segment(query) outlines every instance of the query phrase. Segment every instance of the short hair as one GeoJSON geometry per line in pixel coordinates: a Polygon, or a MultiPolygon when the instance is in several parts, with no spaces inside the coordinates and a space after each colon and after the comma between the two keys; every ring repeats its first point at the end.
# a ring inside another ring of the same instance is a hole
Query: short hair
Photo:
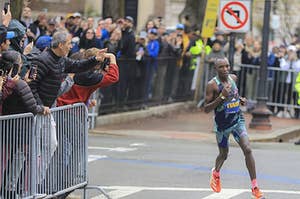
{"type": "Polygon", "coordinates": [[[18,64],[20,60],[18,59],[21,59],[21,54],[18,52],[14,50],[10,50],[2,52],[2,54],[0,60],[0,69],[2,69],[4,71],[8,71],[14,66],[12,65],[18,64]]]}
{"type": "Polygon", "coordinates": [[[228,60],[225,56],[224,58],[216,58],[214,64],[215,62],[215,66],[217,67],[226,65],[230,65],[228,60]]]}
{"type": "Polygon", "coordinates": [[[52,48],[56,48],[58,47],[60,43],[64,43],[68,40],[67,39],[70,34],[66,31],[57,31],[59,32],[55,32],[52,38],[51,46],[52,48]]]}

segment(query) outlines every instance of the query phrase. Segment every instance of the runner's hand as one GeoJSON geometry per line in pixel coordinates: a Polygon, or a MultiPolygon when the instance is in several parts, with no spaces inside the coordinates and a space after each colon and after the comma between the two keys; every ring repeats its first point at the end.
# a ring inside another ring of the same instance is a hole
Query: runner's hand
{"type": "Polygon", "coordinates": [[[247,104],[247,99],[244,97],[239,97],[240,103],[242,106],[248,105],[247,104]]]}
{"type": "Polygon", "coordinates": [[[225,84],[224,83],[224,88],[222,90],[222,95],[227,98],[229,96],[231,89],[231,84],[227,84],[229,83],[225,84]]]}

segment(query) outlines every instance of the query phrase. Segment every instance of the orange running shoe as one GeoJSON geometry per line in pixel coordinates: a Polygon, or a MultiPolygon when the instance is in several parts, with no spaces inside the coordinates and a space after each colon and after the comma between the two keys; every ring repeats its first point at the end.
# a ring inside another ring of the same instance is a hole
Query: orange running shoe
{"type": "Polygon", "coordinates": [[[256,187],[252,189],[252,198],[255,199],[265,199],[265,198],[262,193],[259,189],[260,188],[256,187]]]}
{"type": "Polygon", "coordinates": [[[215,192],[219,193],[221,190],[221,184],[220,177],[216,177],[213,173],[214,169],[214,167],[211,172],[210,185],[210,186],[214,192],[215,192]]]}

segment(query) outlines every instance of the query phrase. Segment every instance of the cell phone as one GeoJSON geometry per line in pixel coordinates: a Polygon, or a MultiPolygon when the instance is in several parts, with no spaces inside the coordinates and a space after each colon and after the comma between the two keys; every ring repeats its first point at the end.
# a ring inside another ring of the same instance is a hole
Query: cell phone
{"type": "Polygon", "coordinates": [[[32,65],[30,69],[28,78],[30,79],[34,79],[34,75],[37,74],[37,65],[32,65]]]}
{"type": "Polygon", "coordinates": [[[5,15],[8,11],[8,7],[10,4],[10,2],[5,2],[4,5],[4,9],[5,15]]]}
{"type": "Polygon", "coordinates": [[[16,76],[18,74],[19,70],[19,65],[17,64],[18,65],[14,65],[12,71],[11,76],[12,78],[16,76]]]}
{"type": "Polygon", "coordinates": [[[0,70],[0,76],[3,76],[4,72],[3,70],[0,70]]]}

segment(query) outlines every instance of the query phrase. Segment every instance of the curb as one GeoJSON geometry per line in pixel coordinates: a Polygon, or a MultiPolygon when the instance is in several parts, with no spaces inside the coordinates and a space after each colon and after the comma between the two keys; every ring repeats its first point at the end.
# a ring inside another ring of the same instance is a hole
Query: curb
{"type": "Polygon", "coordinates": [[[187,109],[196,105],[192,102],[178,102],[180,103],[176,103],[151,107],[148,109],[144,110],[140,110],[127,112],[112,114],[100,116],[97,117],[95,126],[109,125],[112,124],[130,122],[139,119],[141,119],[153,116],[161,116],[165,114],[184,109],[187,109]]]}
{"type": "Polygon", "coordinates": [[[278,130],[268,135],[261,135],[253,136],[251,139],[250,137],[250,141],[257,142],[286,142],[296,137],[300,137],[300,125],[296,125],[298,126],[294,126],[287,128],[278,130]]]}

